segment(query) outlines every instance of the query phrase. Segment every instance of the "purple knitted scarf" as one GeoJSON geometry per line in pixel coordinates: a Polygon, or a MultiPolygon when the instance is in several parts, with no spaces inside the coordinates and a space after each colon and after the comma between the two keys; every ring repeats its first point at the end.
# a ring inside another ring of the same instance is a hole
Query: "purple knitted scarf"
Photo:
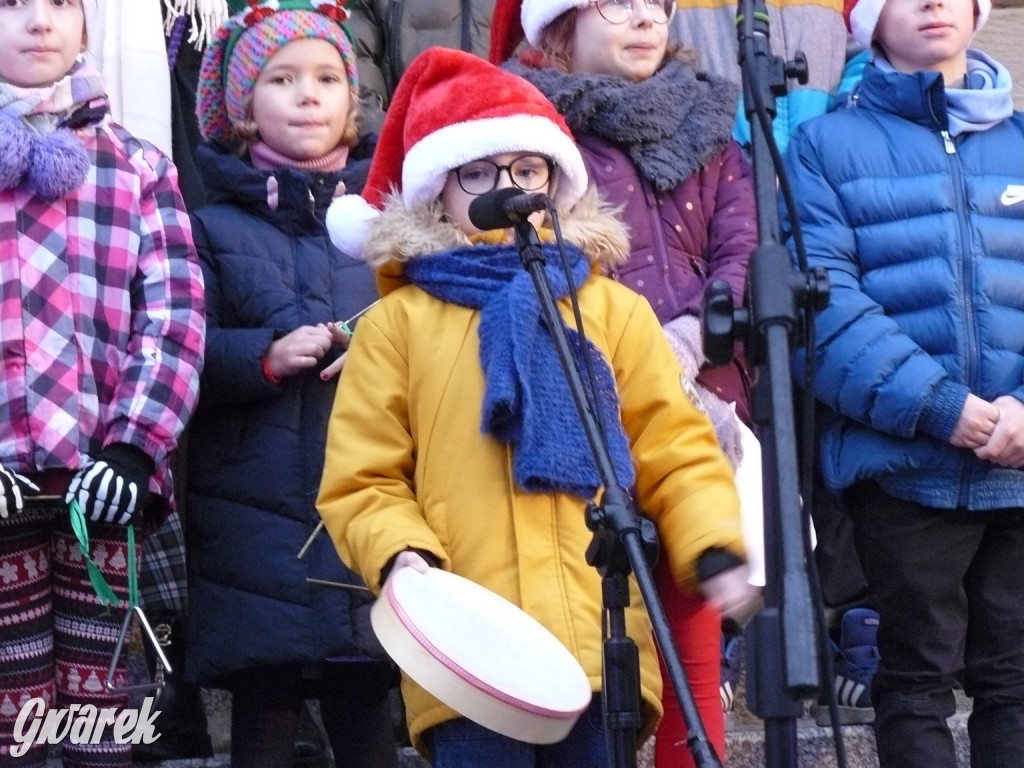
{"type": "Polygon", "coordinates": [[[43,200],[51,201],[61,198],[80,186],[87,176],[90,164],[89,154],[73,130],[103,119],[109,108],[103,78],[98,72],[82,64],[76,64],[69,74],[53,85],[39,88],[24,88],[0,82],[0,189],[10,189],[24,185],[43,200]]]}

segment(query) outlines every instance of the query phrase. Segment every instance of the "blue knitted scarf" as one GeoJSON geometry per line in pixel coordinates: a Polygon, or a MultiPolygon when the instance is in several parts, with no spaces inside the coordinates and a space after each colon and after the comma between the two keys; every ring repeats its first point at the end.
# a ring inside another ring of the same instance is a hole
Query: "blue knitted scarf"
{"type": "MultiPolygon", "coordinates": [[[[540,304],[530,275],[522,269],[516,247],[508,245],[474,245],[416,258],[403,265],[406,278],[441,301],[481,310],[479,330],[481,364],[485,379],[481,430],[514,448],[513,472],[516,485],[528,492],[560,491],[590,500],[602,484],[550,333],[543,324],[540,304]]],[[[628,440],[621,424],[617,389],[610,367],[598,349],[588,342],[611,459],[620,485],[629,489],[634,483],[634,473],[628,440]]],[[[544,245],[543,250],[548,262],[545,268],[556,300],[568,295],[569,288],[556,246],[544,245]]],[[[567,246],[574,286],[580,287],[590,275],[590,263],[579,247],[567,246]]],[[[576,330],[568,329],[569,341],[578,362],[583,365],[583,346],[576,330]]]]}

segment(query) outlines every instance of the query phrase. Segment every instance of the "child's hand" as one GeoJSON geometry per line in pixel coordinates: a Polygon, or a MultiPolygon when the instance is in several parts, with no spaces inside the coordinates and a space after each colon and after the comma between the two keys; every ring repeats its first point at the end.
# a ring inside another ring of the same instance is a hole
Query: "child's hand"
{"type": "MultiPolygon", "coordinates": [[[[343,323],[329,322],[327,327],[331,334],[333,342],[347,349],[351,339],[351,335],[345,328],[343,323]]],[[[341,372],[347,355],[347,352],[339,356],[339,357],[320,372],[320,379],[326,381],[341,372]]]]}
{"type": "Polygon", "coordinates": [[[281,379],[315,366],[323,358],[334,342],[331,331],[323,323],[316,326],[302,326],[278,339],[271,344],[265,356],[267,364],[276,378],[281,379]]]}
{"type": "Polygon", "coordinates": [[[421,573],[425,573],[431,566],[423,556],[416,551],[410,549],[400,552],[389,560],[381,572],[381,583],[382,587],[386,587],[387,582],[395,572],[404,567],[411,567],[421,573]]]}
{"type": "Polygon", "coordinates": [[[1024,466],[1024,403],[1011,396],[1002,396],[993,401],[992,405],[997,408],[998,418],[994,429],[986,444],[975,449],[975,454],[980,458],[1004,467],[1019,468],[1024,466]]]}
{"type": "Polygon", "coordinates": [[[949,439],[950,443],[956,447],[967,448],[974,450],[986,445],[993,433],[1000,418],[1000,409],[994,404],[988,402],[970,393],[966,400],[956,425],[949,439]]]}
{"type": "Polygon", "coordinates": [[[719,573],[700,583],[699,589],[709,604],[721,613],[724,617],[732,619],[743,625],[761,608],[761,591],[748,582],[749,570],[745,564],[719,573]]]}
{"type": "Polygon", "coordinates": [[[390,573],[393,573],[403,567],[412,567],[417,571],[423,573],[427,572],[431,566],[420,554],[412,550],[405,550],[397,555],[394,560],[390,573]]]}
{"type": "Polygon", "coordinates": [[[32,481],[20,474],[0,465],[0,519],[7,519],[11,513],[21,513],[24,508],[24,498],[40,495],[40,488],[32,481]]]}

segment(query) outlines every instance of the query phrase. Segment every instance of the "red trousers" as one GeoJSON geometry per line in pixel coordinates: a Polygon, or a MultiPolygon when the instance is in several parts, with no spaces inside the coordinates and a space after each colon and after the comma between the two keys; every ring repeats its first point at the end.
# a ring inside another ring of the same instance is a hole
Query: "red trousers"
{"type": "MultiPolygon", "coordinates": [[[[720,698],[721,654],[721,615],[706,604],[700,594],[680,589],[672,577],[667,564],[663,559],[655,569],[655,579],[683,668],[710,743],[725,764],[725,719],[720,698]]],[[[664,688],[662,699],[665,712],[656,734],[655,768],[693,768],[694,762],[686,744],[688,734],[676,696],[663,663],[661,669],[664,688]]]]}

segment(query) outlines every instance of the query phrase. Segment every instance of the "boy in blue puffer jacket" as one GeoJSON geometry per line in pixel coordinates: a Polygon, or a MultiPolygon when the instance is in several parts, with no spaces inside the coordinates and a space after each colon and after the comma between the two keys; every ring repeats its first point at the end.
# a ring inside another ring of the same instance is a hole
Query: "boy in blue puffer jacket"
{"type": "MultiPolygon", "coordinates": [[[[819,371],[814,394],[831,412],[822,432],[821,466],[829,487],[844,490],[872,603],[880,612],[878,641],[881,658],[872,689],[880,768],[954,768],[957,764],[946,718],[955,712],[953,686],[960,681],[974,701],[969,724],[972,765],[993,768],[1024,766],[1024,597],[1017,572],[1024,553],[1024,284],[1024,115],[1013,111],[1008,70],[968,44],[991,10],[987,0],[864,0],[846,5],[847,20],[854,37],[874,54],[848,107],[809,122],[794,137],[786,160],[811,266],[825,267],[831,282],[830,305],[819,315],[814,345],[819,371]]],[[[802,353],[793,370],[803,370],[802,353]]]]}

